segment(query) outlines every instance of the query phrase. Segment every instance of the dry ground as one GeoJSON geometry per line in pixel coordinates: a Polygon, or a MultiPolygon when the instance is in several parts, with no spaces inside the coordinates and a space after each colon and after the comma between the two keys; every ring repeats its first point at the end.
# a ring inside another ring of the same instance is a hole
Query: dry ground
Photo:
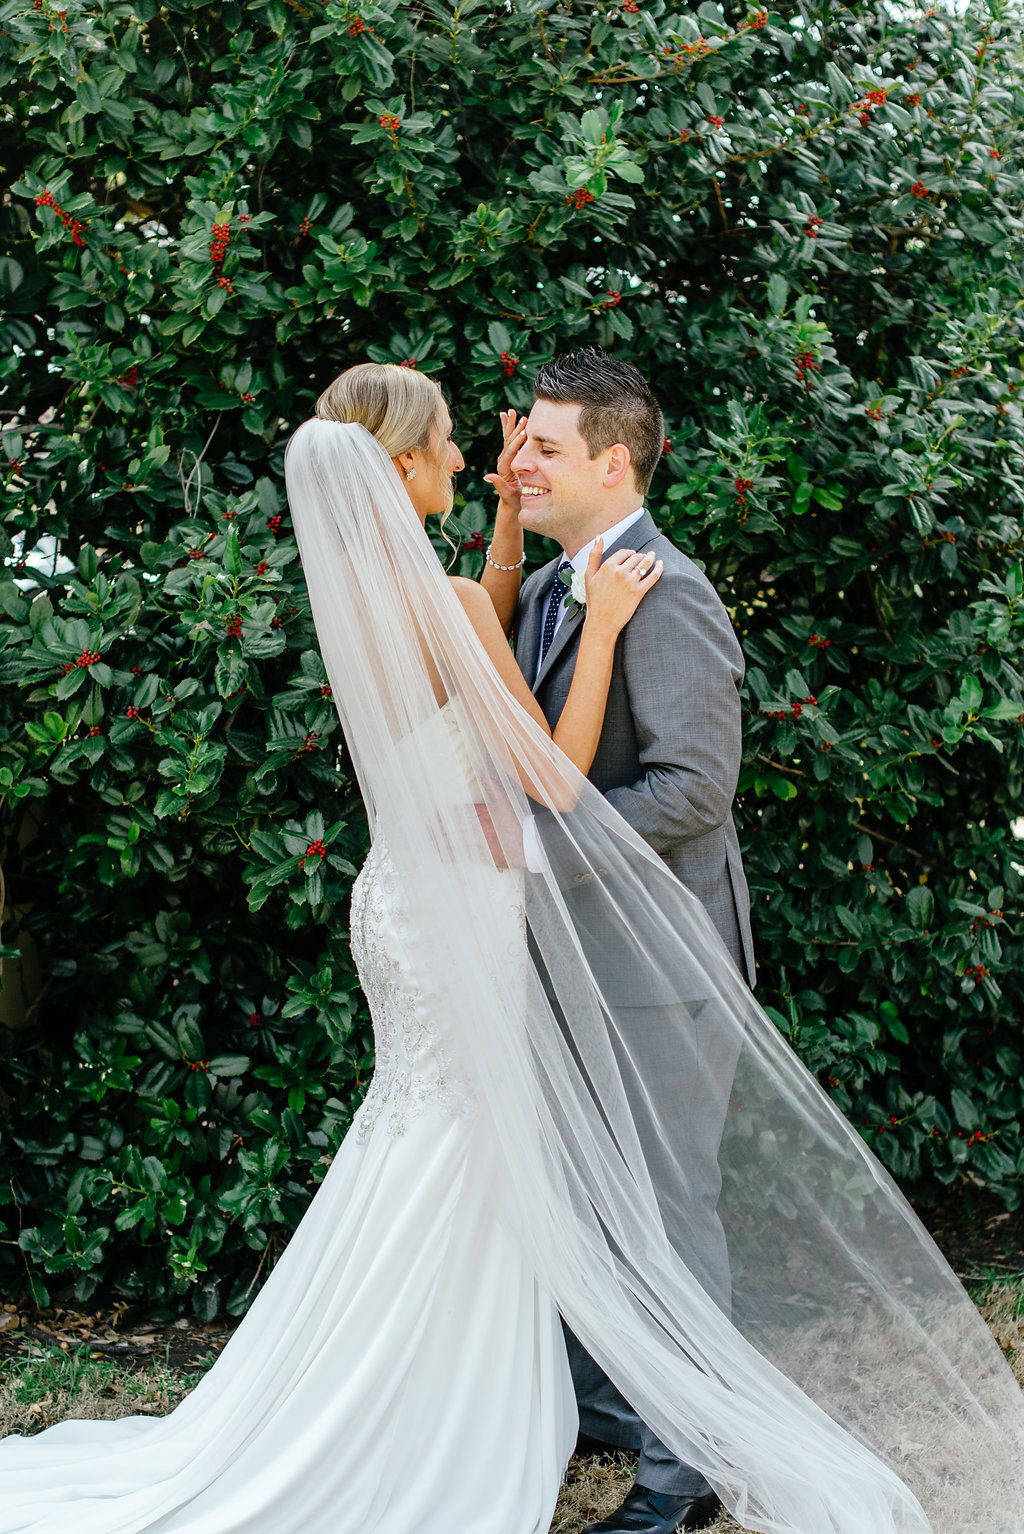
{"type": "MultiPolygon", "coordinates": [[[[65,1417],[112,1418],[145,1412],[164,1415],[184,1396],[213,1362],[230,1333],[221,1327],[155,1326],[135,1333],[122,1331],[96,1317],[48,1312],[30,1320],[8,1309],[0,1314],[0,1432],[32,1434],[65,1417]]],[[[579,1458],[571,1462],[550,1534],[574,1534],[614,1509],[632,1482],[634,1466],[625,1455],[613,1462],[579,1458]]],[[[1024,1292],[1018,1284],[995,1283],[978,1296],[981,1310],[1024,1389],[1024,1292]]],[[[714,1528],[716,1534],[741,1529],[724,1513],[714,1528]]]]}

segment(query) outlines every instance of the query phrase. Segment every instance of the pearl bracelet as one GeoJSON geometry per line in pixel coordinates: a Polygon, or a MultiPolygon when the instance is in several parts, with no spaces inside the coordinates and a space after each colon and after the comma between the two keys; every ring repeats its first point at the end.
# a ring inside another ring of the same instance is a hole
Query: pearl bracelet
{"type": "Polygon", "coordinates": [[[509,565],[504,565],[496,563],[491,557],[491,548],[494,546],[490,544],[485,552],[485,561],[497,570],[505,572],[510,572],[521,569],[524,566],[526,557],[524,552],[523,556],[515,564],[509,565]]]}

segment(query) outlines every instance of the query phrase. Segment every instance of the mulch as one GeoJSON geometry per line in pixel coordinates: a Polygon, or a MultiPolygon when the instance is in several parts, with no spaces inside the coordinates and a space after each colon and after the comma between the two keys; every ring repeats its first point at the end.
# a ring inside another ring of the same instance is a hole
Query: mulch
{"type": "Polygon", "coordinates": [[[71,1353],[87,1347],[91,1359],[112,1361],[128,1371],[145,1371],[156,1361],[176,1374],[193,1373],[221,1351],[238,1322],[203,1324],[184,1318],[176,1322],[146,1322],[121,1310],[86,1313],[57,1306],[19,1311],[14,1305],[0,1308],[0,1365],[37,1350],[39,1343],[71,1353]]]}
{"type": "Polygon", "coordinates": [[[1024,1279],[1024,1208],[1008,1213],[1001,1201],[989,1192],[967,1186],[945,1193],[940,1203],[916,1206],[916,1211],[949,1263],[962,1281],[972,1285],[989,1281],[1024,1279]]]}
{"type": "MultiPolygon", "coordinates": [[[[146,1320],[140,1308],[122,1306],[87,1313],[58,1305],[40,1309],[10,1304],[0,1307],[0,1365],[48,1344],[69,1352],[88,1346],[91,1358],[113,1360],[126,1369],[140,1372],[156,1361],[179,1375],[193,1372],[215,1358],[232,1334],[237,1321],[203,1324],[184,1317],[174,1322],[146,1320]]],[[[1024,1278],[1024,1209],[1008,1214],[998,1199],[984,1191],[966,1188],[947,1193],[940,1204],[918,1207],[918,1214],[960,1278],[971,1284],[1024,1278]]]]}

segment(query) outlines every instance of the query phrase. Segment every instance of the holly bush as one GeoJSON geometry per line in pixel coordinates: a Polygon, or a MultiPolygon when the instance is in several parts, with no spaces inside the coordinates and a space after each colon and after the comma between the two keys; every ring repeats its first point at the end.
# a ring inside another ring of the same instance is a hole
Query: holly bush
{"type": "Polygon", "coordinates": [[[347,946],[347,894],[365,845],[364,822],[317,650],[282,490],[282,448],[335,372],[366,357],[430,370],[448,390],[471,471],[458,502],[459,570],[479,571],[499,405],[529,406],[531,373],[551,353],[583,339],[638,361],[664,400],[669,436],[650,502],[666,531],[703,563],[733,614],[749,660],[740,818],[754,900],[763,1002],[907,1190],[926,1200],[952,1182],[984,1185],[1015,1206],[1024,1170],[1020,954],[1022,729],[1022,56],[1014,8],[1004,0],[925,8],[787,0],[768,12],[739,4],[530,0],[225,0],[209,4],[0,0],[0,66],[8,179],[2,202],[4,567],[0,576],[0,829],[7,898],[3,945],[3,1287],[10,1296],[101,1295],[162,1310],[240,1313],[311,1197],[366,1082],[372,1040],[347,946]]]}

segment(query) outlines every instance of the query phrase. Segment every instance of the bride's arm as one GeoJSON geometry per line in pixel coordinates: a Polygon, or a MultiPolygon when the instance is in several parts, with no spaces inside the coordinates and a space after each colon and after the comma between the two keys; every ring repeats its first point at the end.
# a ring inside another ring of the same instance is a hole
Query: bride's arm
{"type": "Polygon", "coordinates": [[[663,566],[650,555],[620,549],[601,564],[602,543],[598,539],[587,566],[587,605],[571,689],[553,732],[516,663],[490,598],[478,583],[458,577],[452,579],[456,592],[501,680],[515,698],[585,776],[594,759],[603,724],[617,638],[647,592],[659,579],[663,566]]]}
{"type": "Polygon", "coordinates": [[[500,411],[503,439],[503,447],[494,473],[484,476],[497,492],[499,499],[490,551],[490,561],[486,560],[479,584],[488,594],[506,637],[510,632],[521,587],[523,550],[523,533],[519,524],[520,490],[511,465],[525,439],[526,418],[519,419],[516,410],[500,411]]]}

